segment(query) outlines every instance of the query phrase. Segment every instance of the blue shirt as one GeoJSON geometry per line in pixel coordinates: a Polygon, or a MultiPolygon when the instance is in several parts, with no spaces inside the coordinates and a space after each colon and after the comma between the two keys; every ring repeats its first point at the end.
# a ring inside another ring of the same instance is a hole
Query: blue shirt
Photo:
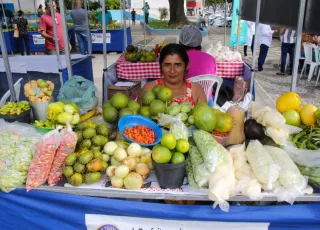
{"type": "MultiPolygon", "coordinates": [[[[109,24],[110,19],[112,19],[112,16],[110,12],[108,11],[107,10],[105,18],[106,24],[107,27],[109,24]]],[[[101,26],[103,22],[102,19],[102,12],[99,12],[98,17],[98,18],[99,19],[101,26]]]]}

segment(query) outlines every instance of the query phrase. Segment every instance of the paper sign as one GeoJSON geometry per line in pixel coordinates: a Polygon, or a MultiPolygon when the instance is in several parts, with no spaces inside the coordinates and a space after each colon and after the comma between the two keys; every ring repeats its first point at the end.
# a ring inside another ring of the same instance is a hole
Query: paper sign
{"type": "Polygon", "coordinates": [[[33,44],[37,45],[44,44],[45,44],[45,39],[39,34],[35,34],[31,35],[33,36],[33,44]]]}
{"type": "MultiPolygon", "coordinates": [[[[91,33],[92,39],[92,43],[99,44],[103,44],[103,33],[91,33]]],[[[106,43],[111,43],[111,35],[110,33],[106,33],[106,43]]]]}
{"type": "Polygon", "coordinates": [[[235,222],[224,222],[202,221],[194,221],[170,220],[160,219],[142,218],[122,216],[113,216],[103,215],[85,214],[85,220],[86,226],[88,230],[210,230],[237,230],[241,229],[250,230],[268,230],[269,223],[257,223],[235,222]]]}
{"type": "Polygon", "coordinates": [[[247,32],[247,28],[248,26],[246,21],[241,20],[240,23],[240,27],[238,31],[238,20],[240,19],[238,14],[240,5],[240,1],[238,0],[234,0],[233,3],[232,22],[231,28],[230,43],[230,47],[235,47],[237,44],[237,36],[238,38],[238,45],[242,45],[246,44],[247,32]],[[239,34],[236,33],[239,32],[239,34]]]}

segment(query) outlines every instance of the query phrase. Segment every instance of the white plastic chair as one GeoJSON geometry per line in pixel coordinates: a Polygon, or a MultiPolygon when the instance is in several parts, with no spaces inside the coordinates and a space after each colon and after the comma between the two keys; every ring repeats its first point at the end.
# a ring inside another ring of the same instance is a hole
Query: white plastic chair
{"type": "MultiPolygon", "coordinates": [[[[320,63],[320,48],[318,45],[316,52],[316,56],[318,59],[320,63]]],[[[318,68],[318,73],[316,82],[315,86],[317,86],[320,76],[320,68],[318,68]]]]}
{"type": "MultiPolygon", "coordinates": [[[[20,78],[14,85],[14,87],[16,95],[16,99],[19,100],[20,92],[21,84],[21,80],[22,82],[23,78],[20,78]]],[[[0,108],[5,105],[6,102],[11,95],[10,90],[8,90],[3,96],[0,101],[0,108]]]]}
{"type": "Polygon", "coordinates": [[[203,89],[205,93],[208,102],[209,98],[210,99],[214,84],[217,83],[217,87],[215,93],[213,106],[217,105],[216,104],[220,88],[223,82],[223,78],[213,75],[209,74],[207,75],[201,75],[190,78],[188,80],[194,83],[198,83],[203,89]]]}
{"type": "Polygon", "coordinates": [[[308,43],[303,43],[304,50],[305,54],[305,59],[303,67],[301,73],[300,77],[301,79],[303,74],[304,74],[307,65],[310,65],[310,68],[308,78],[308,80],[309,82],[314,74],[315,67],[317,67],[320,65],[319,60],[318,49],[316,45],[308,43]],[[315,60],[314,62],[312,57],[313,55],[313,51],[316,55],[315,56],[315,60]]]}

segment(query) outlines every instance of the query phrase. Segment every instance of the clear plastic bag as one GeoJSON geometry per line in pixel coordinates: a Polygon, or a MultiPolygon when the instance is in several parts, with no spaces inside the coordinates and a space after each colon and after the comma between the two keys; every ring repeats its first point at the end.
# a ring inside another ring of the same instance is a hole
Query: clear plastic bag
{"type": "Polygon", "coordinates": [[[60,90],[58,98],[59,101],[63,101],[72,102],[76,103],[80,110],[81,115],[86,113],[96,107],[98,103],[98,98],[94,95],[97,90],[93,82],[86,79],[80,76],[74,76],[66,82],[60,90]]]}
{"type": "Polygon", "coordinates": [[[1,119],[0,120],[0,189],[4,192],[9,192],[22,185],[25,183],[29,167],[32,161],[33,155],[35,151],[35,146],[41,136],[34,128],[33,126],[17,122],[12,123],[8,123],[1,119]]]}
{"type": "Polygon", "coordinates": [[[56,151],[60,144],[61,140],[61,136],[58,130],[63,127],[59,126],[54,130],[47,133],[41,138],[37,146],[36,153],[29,169],[26,185],[27,191],[28,191],[45,183],[48,178],[50,171],[56,152],[56,151]]]}
{"type": "Polygon", "coordinates": [[[274,192],[277,196],[279,202],[285,201],[291,204],[295,201],[296,197],[301,196],[305,193],[307,187],[308,181],[307,183],[307,178],[302,175],[294,162],[284,150],[275,147],[269,146],[264,146],[264,147],[277,165],[281,168],[278,180],[282,187],[275,189],[274,192]]]}
{"type": "Polygon", "coordinates": [[[188,130],[186,126],[181,120],[181,115],[183,114],[179,114],[176,116],[172,116],[165,114],[160,114],[159,117],[158,123],[161,127],[162,126],[170,125],[170,131],[168,131],[174,135],[175,135],[176,139],[184,139],[188,140],[188,130]]]}
{"type": "Polygon", "coordinates": [[[295,163],[302,166],[313,167],[320,167],[320,152],[319,150],[315,150],[299,149],[295,147],[294,146],[292,142],[287,141],[285,145],[281,146],[282,149],[292,158],[295,163]]]}
{"type": "Polygon", "coordinates": [[[263,198],[262,193],[261,194],[262,187],[261,185],[254,175],[249,164],[247,163],[247,159],[245,155],[245,144],[241,144],[243,145],[238,145],[232,146],[229,150],[232,156],[235,170],[235,174],[237,181],[237,182],[236,192],[240,192],[243,195],[248,197],[252,200],[259,200],[263,198]]]}
{"type": "Polygon", "coordinates": [[[280,166],[276,165],[272,158],[267,151],[263,146],[258,140],[253,140],[255,141],[250,141],[246,151],[246,156],[254,174],[262,185],[265,190],[272,190],[273,188],[273,183],[279,178],[280,170],[280,166]]]}
{"type": "Polygon", "coordinates": [[[213,209],[219,206],[222,211],[227,212],[229,211],[229,203],[226,201],[235,194],[235,189],[236,183],[235,174],[232,157],[230,153],[227,150],[224,156],[224,160],[219,164],[217,166],[214,172],[211,176],[209,182],[209,199],[214,201],[213,209]]]}
{"type": "Polygon", "coordinates": [[[61,142],[56,152],[51,168],[48,179],[48,182],[49,186],[53,186],[57,184],[62,178],[63,172],[63,168],[65,160],[67,156],[75,151],[76,146],[78,138],[75,132],[73,132],[71,127],[68,122],[67,125],[68,127],[62,130],[61,133],[61,142]]]}

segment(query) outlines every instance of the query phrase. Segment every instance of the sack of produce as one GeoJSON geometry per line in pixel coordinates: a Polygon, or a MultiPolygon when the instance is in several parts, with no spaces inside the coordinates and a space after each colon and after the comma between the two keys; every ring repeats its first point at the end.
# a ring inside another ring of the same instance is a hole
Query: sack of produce
{"type": "Polygon", "coordinates": [[[78,138],[76,133],[72,131],[72,129],[68,122],[67,124],[67,128],[63,129],[61,132],[61,142],[58,148],[52,164],[48,179],[48,183],[50,187],[55,185],[62,179],[63,175],[63,169],[65,160],[67,156],[75,151],[76,146],[78,138]]]}
{"type": "Polygon", "coordinates": [[[97,90],[93,82],[86,79],[80,76],[74,76],[66,82],[61,88],[58,96],[58,100],[61,101],[74,102],[79,107],[81,115],[85,114],[96,107],[98,103],[98,98],[94,95],[97,90]]]}
{"type": "Polygon", "coordinates": [[[28,191],[45,183],[48,178],[50,171],[56,152],[56,151],[60,144],[61,140],[61,136],[58,129],[61,129],[61,125],[54,130],[49,132],[42,137],[39,142],[37,146],[35,155],[30,167],[27,178],[26,187],[28,191]]]}
{"type": "Polygon", "coordinates": [[[26,180],[29,167],[31,163],[35,150],[35,146],[42,135],[36,132],[34,128],[30,125],[19,123],[8,123],[1,119],[0,120],[0,189],[4,192],[9,192],[20,186],[24,184],[26,180]]]}
{"type": "Polygon", "coordinates": [[[269,191],[273,189],[273,183],[276,182],[279,177],[280,170],[280,166],[276,165],[274,161],[270,155],[260,142],[258,140],[254,140],[249,142],[249,144],[246,150],[246,156],[254,174],[262,185],[263,189],[269,191]]]}
{"type": "Polygon", "coordinates": [[[183,113],[179,113],[178,115],[174,116],[169,115],[165,114],[161,114],[160,113],[158,122],[159,126],[165,126],[170,125],[170,131],[168,131],[174,135],[175,135],[176,139],[183,139],[188,140],[188,129],[182,120],[183,120],[183,113]]]}

